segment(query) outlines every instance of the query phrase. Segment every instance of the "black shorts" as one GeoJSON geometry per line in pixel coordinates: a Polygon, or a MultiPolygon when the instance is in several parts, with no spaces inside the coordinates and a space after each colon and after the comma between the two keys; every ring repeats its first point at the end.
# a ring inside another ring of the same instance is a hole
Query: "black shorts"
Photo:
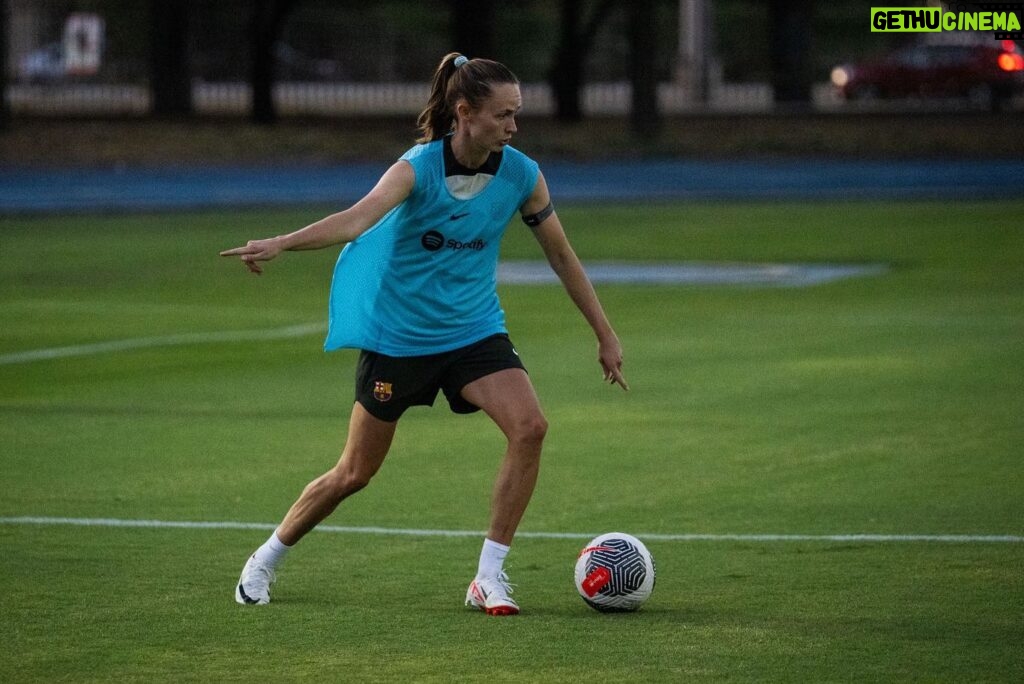
{"type": "Polygon", "coordinates": [[[487,375],[510,368],[525,369],[507,334],[497,334],[465,347],[438,354],[408,357],[394,357],[370,351],[361,351],[357,367],[355,399],[373,416],[388,422],[397,421],[407,408],[416,405],[432,406],[439,390],[443,390],[452,411],[461,414],[476,412],[480,408],[461,397],[461,390],[468,384],[487,375]]]}

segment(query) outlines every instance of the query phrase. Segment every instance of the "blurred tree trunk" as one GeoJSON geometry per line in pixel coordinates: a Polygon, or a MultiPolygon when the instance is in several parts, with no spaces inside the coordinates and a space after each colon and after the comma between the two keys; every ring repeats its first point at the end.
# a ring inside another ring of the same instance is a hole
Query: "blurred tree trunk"
{"type": "Polygon", "coordinates": [[[813,71],[810,53],[814,0],[772,0],[769,4],[769,28],[772,75],[772,85],[774,89],[774,99],[777,104],[786,104],[801,108],[810,106],[813,71]]]}
{"type": "Polygon", "coordinates": [[[711,15],[710,0],[680,0],[678,56],[678,62],[676,72],[679,83],[686,89],[689,98],[693,103],[708,104],[710,93],[709,67],[712,60],[713,42],[711,35],[713,23],[711,15]]]}
{"type": "Polygon", "coordinates": [[[0,0],[0,132],[7,130],[10,124],[10,114],[7,96],[7,87],[8,83],[7,72],[7,39],[10,23],[7,4],[6,0],[0,0]]]}
{"type": "Polygon", "coordinates": [[[273,94],[275,62],[274,47],[280,37],[283,26],[288,14],[298,0],[254,0],[254,9],[252,17],[251,40],[251,57],[250,84],[252,92],[252,120],[259,124],[271,125],[277,122],[278,114],[273,99],[273,94]]]}
{"type": "Polygon", "coordinates": [[[480,57],[495,59],[495,2],[476,0],[451,0],[452,18],[452,29],[454,41],[453,49],[471,58],[480,57]]]}
{"type": "Polygon", "coordinates": [[[187,116],[192,114],[191,76],[188,61],[188,48],[189,0],[150,0],[150,89],[152,97],[152,113],[157,116],[187,116]]]}
{"type": "Polygon", "coordinates": [[[563,122],[578,122],[582,120],[581,91],[584,84],[584,66],[597,32],[610,13],[615,3],[611,0],[602,0],[594,6],[588,19],[584,20],[585,6],[594,4],[583,0],[560,0],[559,38],[553,64],[549,73],[549,82],[556,105],[556,118],[563,122]]]}
{"type": "Polygon", "coordinates": [[[630,6],[629,36],[630,48],[630,78],[632,89],[631,123],[634,134],[643,139],[651,139],[658,135],[661,120],[658,102],[657,86],[658,82],[656,68],[657,58],[655,0],[634,0],[630,6]]]}

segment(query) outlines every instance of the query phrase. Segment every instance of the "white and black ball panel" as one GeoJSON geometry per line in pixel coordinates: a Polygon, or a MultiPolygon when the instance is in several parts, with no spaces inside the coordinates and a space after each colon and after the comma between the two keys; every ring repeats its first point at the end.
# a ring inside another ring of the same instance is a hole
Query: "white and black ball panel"
{"type": "Polygon", "coordinates": [[[644,603],[653,591],[656,575],[653,557],[642,542],[633,536],[623,533],[608,533],[597,537],[585,546],[578,558],[575,571],[576,586],[581,598],[589,605],[600,612],[626,612],[636,610],[644,603]]]}

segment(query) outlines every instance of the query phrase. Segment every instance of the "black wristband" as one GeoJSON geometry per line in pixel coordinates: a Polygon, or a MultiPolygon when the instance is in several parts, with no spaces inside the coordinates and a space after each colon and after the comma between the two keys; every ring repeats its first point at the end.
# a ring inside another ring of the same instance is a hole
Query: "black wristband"
{"type": "Polygon", "coordinates": [[[530,227],[536,227],[550,216],[554,210],[553,205],[550,201],[545,208],[534,214],[522,217],[523,222],[530,227]]]}

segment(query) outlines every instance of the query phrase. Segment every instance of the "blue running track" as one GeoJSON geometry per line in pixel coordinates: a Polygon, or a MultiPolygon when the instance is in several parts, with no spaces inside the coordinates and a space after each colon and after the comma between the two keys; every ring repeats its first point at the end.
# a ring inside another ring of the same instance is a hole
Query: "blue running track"
{"type": "MultiPolygon", "coordinates": [[[[556,202],[779,199],[784,200],[848,199],[940,199],[955,200],[1024,197],[1024,160],[844,161],[805,160],[775,161],[632,161],[609,163],[550,162],[541,164],[556,202]]],[[[95,169],[21,169],[0,167],[0,213],[139,211],[257,206],[280,206],[319,203],[336,206],[348,205],[371,189],[388,164],[358,164],[319,167],[297,166],[95,169]]]]}

